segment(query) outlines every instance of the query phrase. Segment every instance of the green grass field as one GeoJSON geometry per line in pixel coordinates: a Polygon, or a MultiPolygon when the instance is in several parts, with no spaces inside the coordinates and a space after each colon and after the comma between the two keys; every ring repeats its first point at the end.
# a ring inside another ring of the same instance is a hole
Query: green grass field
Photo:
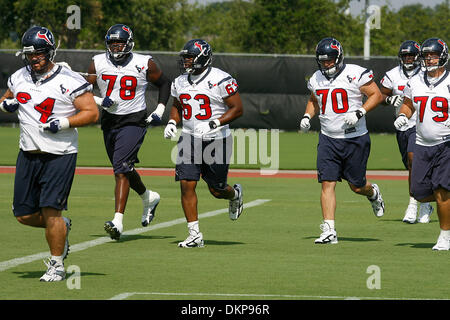
{"type": "MultiPolygon", "coordinates": [[[[72,250],[65,262],[66,269],[73,268],[80,271],[80,277],[75,273],[68,275],[68,280],[58,283],[40,283],[39,278],[46,270],[39,253],[47,254],[48,250],[42,229],[26,227],[16,222],[11,211],[14,174],[0,174],[0,267],[0,300],[24,299],[100,300],[114,298],[156,300],[267,300],[328,300],[352,298],[369,299],[448,299],[448,281],[442,279],[449,269],[448,252],[433,252],[431,248],[437,240],[439,226],[435,212],[429,224],[408,225],[401,222],[408,201],[406,181],[374,180],[380,187],[386,203],[386,215],[376,219],[366,198],[352,194],[345,182],[337,185],[337,222],[338,245],[315,245],[314,240],[320,233],[321,213],[319,200],[320,186],[315,179],[266,178],[230,178],[229,183],[241,183],[244,187],[244,202],[249,203],[258,199],[271,200],[263,204],[245,209],[238,221],[230,221],[226,212],[200,218],[200,227],[205,239],[205,248],[181,249],[176,244],[188,235],[179,198],[179,186],[172,177],[143,177],[144,183],[161,194],[162,199],[157,212],[157,217],[148,229],[140,226],[141,200],[135,193],[130,193],[123,227],[130,233],[117,242],[108,239],[103,229],[104,222],[113,218],[114,176],[76,175],[66,214],[73,220],[70,241],[72,250]],[[379,289],[370,289],[373,265],[378,271],[379,289]]],[[[280,144],[280,164],[285,169],[314,169],[316,134],[285,133],[280,144]]],[[[80,133],[80,148],[79,165],[100,166],[107,165],[99,128],[81,128],[80,133]]],[[[158,129],[149,135],[140,155],[142,166],[172,166],[167,157],[175,142],[162,141],[162,131],[158,129]]],[[[400,169],[395,138],[391,135],[374,136],[371,169],[400,169]]],[[[0,128],[4,148],[1,159],[2,165],[13,165],[17,149],[17,129],[0,128]]],[[[214,199],[209,193],[204,183],[198,183],[199,214],[227,208],[227,201],[214,199]]]]}
{"type": "MultiPolygon", "coordinates": [[[[291,169],[314,170],[316,166],[316,151],[318,139],[317,132],[302,134],[295,132],[279,132],[279,169],[291,169]]],[[[171,156],[172,149],[176,147],[176,142],[164,139],[162,126],[149,129],[139,154],[140,163],[136,167],[173,167],[171,156]]],[[[369,170],[404,170],[394,134],[371,134],[372,143],[371,154],[368,165],[369,170]]],[[[77,166],[110,166],[103,143],[102,131],[96,127],[79,128],[79,152],[77,166]]],[[[19,128],[0,127],[0,137],[2,137],[2,155],[0,159],[0,165],[15,165],[18,150],[19,128]]],[[[261,149],[257,143],[252,143],[247,138],[246,142],[247,152],[245,156],[246,162],[238,163],[238,151],[234,154],[231,168],[269,168],[268,164],[260,163],[260,156],[256,158],[257,163],[249,163],[248,149],[252,149],[259,153],[261,149]]],[[[271,134],[264,145],[268,148],[267,156],[271,157],[271,134]]],[[[239,142],[235,138],[235,150],[239,142]]]]}

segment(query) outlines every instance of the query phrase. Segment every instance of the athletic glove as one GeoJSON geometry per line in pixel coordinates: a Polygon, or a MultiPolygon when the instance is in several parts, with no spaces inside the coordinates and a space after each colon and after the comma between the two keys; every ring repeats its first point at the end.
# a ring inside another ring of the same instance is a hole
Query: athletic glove
{"type": "Polygon", "coordinates": [[[147,125],[153,124],[151,125],[159,125],[161,122],[161,120],[165,110],[165,105],[161,103],[159,103],[155,110],[145,119],[147,125]]]}
{"type": "Polygon", "coordinates": [[[164,138],[169,139],[170,139],[176,136],[177,131],[176,124],[175,120],[171,119],[173,120],[169,120],[169,121],[165,128],[164,133],[164,138]]]}
{"type": "Polygon", "coordinates": [[[70,126],[69,120],[66,118],[60,118],[58,119],[53,119],[49,122],[42,125],[41,127],[45,132],[45,130],[49,131],[53,133],[56,133],[61,130],[68,129],[70,126]]]}
{"type": "Polygon", "coordinates": [[[344,120],[344,123],[349,126],[354,126],[359,120],[361,118],[366,114],[366,110],[362,107],[360,108],[354,112],[346,113],[344,120]]]}
{"type": "Polygon", "coordinates": [[[111,99],[109,98],[111,97],[107,96],[106,97],[102,99],[101,97],[95,96],[94,95],[94,99],[96,103],[96,104],[106,109],[117,106],[117,103],[111,99]]]}
{"type": "Polygon", "coordinates": [[[385,100],[385,102],[389,104],[394,106],[395,107],[400,107],[402,105],[403,101],[403,97],[399,95],[396,95],[392,96],[387,96],[385,100]]]}
{"type": "Polygon", "coordinates": [[[306,113],[301,119],[300,122],[300,130],[305,133],[308,132],[311,126],[310,123],[310,119],[311,119],[310,115],[306,113]]]}
{"type": "Polygon", "coordinates": [[[398,130],[399,130],[405,125],[408,123],[408,119],[405,114],[401,113],[400,113],[396,119],[394,123],[395,128],[398,130]]]}
{"type": "Polygon", "coordinates": [[[200,136],[206,135],[208,133],[212,130],[216,129],[219,125],[220,127],[220,121],[217,119],[207,122],[203,122],[197,125],[194,130],[194,133],[200,136]]]}
{"type": "Polygon", "coordinates": [[[0,108],[3,112],[7,112],[12,113],[16,112],[19,107],[19,102],[14,98],[12,99],[6,99],[0,104],[0,108]]]}

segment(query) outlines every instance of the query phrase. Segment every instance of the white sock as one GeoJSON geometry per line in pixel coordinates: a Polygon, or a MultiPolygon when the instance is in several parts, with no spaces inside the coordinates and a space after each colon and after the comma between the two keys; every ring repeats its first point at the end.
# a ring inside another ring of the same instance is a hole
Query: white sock
{"type": "Polygon", "coordinates": [[[450,230],[442,230],[441,228],[440,235],[441,236],[446,238],[450,238],[450,230]]]}
{"type": "Polygon", "coordinates": [[[117,212],[116,212],[114,216],[114,218],[112,222],[115,223],[123,224],[123,213],[117,212]]]}
{"type": "Polygon", "coordinates": [[[410,197],[409,205],[414,206],[418,207],[417,206],[417,200],[416,200],[412,197],[410,197]]]}
{"type": "Polygon", "coordinates": [[[324,222],[328,224],[332,230],[335,230],[335,220],[324,220],[324,222]]]}
{"type": "Polygon", "coordinates": [[[146,189],[146,190],[143,194],[139,195],[143,201],[148,201],[150,197],[150,190],[146,189]]]}
{"type": "Polygon", "coordinates": [[[63,256],[53,256],[52,254],[51,259],[52,260],[53,260],[57,262],[59,264],[63,264],[63,256]]]}
{"type": "Polygon", "coordinates": [[[190,234],[195,235],[199,233],[199,222],[198,220],[196,221],[188,222],[187,226],[190,234]]]}

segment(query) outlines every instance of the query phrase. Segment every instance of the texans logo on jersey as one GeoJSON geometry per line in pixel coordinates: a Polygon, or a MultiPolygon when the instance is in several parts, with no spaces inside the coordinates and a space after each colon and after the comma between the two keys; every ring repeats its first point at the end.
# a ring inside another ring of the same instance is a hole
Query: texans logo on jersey
{"type": "Polygon", "coordinates": [[[136,68],[139,73],[146,67],[143,66],[142,68],[137,65],[135,65],[136,68]]]}

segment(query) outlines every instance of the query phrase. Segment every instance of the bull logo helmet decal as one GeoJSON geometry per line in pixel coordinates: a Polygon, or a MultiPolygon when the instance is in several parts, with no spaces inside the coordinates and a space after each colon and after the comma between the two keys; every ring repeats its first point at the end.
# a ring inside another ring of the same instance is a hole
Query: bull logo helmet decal
{"type": "Polygon", "coordinates": [[[39,39],[43,39],[45,41],[50,45],[53,45],[53,43],[49,38],[47,35],[47,33],[41,33],[41,32],[40,30],[37,34],[37,36],[39,39]]]}

